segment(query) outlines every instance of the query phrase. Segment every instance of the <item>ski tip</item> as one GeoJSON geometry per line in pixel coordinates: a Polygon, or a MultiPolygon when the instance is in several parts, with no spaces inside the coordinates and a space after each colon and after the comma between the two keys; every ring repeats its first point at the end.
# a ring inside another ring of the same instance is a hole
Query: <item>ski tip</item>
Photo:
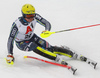
{"type": "Polygon", "coordinates": [[[94,65],[94,69],[96,69],[97,63],[94,65]]]}
{"type": "Polygon", "coordinates": [[[74,76],[75,74],[77,70],[78,69],[71,67],[69,70],[74,76]]]}
{"type": "Polygon", "coordinates": [[[75,75],[75,73],[77,70],[76,68],[73,72],[73,75],[75,75]]]}
{"type": "Polygon", "coordinates": [[[24,56],[24,58],[27,58],[27,56],[24,56]]]}

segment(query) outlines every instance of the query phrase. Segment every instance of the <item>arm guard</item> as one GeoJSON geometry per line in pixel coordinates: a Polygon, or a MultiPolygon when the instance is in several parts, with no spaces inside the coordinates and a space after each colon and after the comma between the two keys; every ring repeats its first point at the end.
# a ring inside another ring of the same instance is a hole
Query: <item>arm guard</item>
{"type": "Polygon", "coordinates": [[[51,27],[51,24],[45,19],[38,14],[36,14],[35,17],[38,23],[44,26],[46,28],[44,29],[50,31],[51,27]]]}

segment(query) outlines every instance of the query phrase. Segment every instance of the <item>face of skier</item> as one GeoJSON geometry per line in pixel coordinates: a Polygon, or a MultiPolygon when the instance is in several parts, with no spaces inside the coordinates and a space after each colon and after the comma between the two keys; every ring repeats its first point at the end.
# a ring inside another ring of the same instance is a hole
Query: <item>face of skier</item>
{"type": "Polygon", "coordinates": [[[25,16],[25,20],[28,22],[30,22],[34,20],[35,14],[28,14],[25,16]]]}

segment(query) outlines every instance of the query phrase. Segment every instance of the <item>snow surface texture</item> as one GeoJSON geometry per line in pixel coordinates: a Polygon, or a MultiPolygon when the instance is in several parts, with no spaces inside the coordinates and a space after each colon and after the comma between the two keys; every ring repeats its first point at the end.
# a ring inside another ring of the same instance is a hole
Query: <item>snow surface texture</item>
{"type": "MultiPolygon", "coordinates": [[[[36,60],[30,59],[26,59],[22,58],[26,55],[30,55],[33,56],[47,60],[49,60],[36,54],[32,52],[26,52],[20,51],[15,45],[14,48],[14,52],[15,62],[13,66],[8,66],[5,61],[4,58],[6,57],[7,53],[7,40],[10,32],[11,26],[13,22],[17,17],[21,16],[21,8],[24,4],[29,3],[34,5],[36,9],[37,14],[38,13],[46,19],[51,22],[52,27],[51,31],[57,31],[65,29],[73,28],[90,25],[95,24],[100,24],[100,0],[1,0],[0,3],[0,21],[1,26],[0,31],[0,56],[0,77],[5,78],[100,78],[100,26],[84,29],[66,32],[54,34],[44,40],[47,40],[50,44],[59,46],[61,45],[65,45],[73,49],[79,53],[80,54],[82,54],[98,62],[97,69],[94,70],[92,67],[87,64],[83,62],[63,57],[68,60],[68,64],[69,63],[78,69],[76,73],[76,75],[72,75],[66,68],[56,66],[44,63],[36,60]]],[[[38,34],[36,35],[40,35],[41,31],[45,30],[44,29],[41,25],[37,24],[35,31],[38,34]]]]}

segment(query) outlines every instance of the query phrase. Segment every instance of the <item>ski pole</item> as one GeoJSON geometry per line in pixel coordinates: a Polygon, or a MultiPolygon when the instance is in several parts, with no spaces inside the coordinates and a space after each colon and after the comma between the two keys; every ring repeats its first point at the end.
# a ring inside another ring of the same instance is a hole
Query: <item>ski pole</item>
{"type": "Polygon", "coordinates": [[[24,58],[29,58],[34,59],[47,63],[58,66],[64,67],[70,69],[71,69],[71,67],[66,65],[61,64],[52,62],[50,61],[48,61],[41,59],[31,56],[24,56],[24,58]]]}
{"type": "Polygon", "coordinates": [[[94,24],[96,25],[92,25],[80,27],[69,29],[59,31],[53,32],[47,31],[43,33],[42,33],[39,35],[43,38],[46,38],[50,36],[52,34],[58,33],[62,32],[75,30],[80,29],[92,27],[97,26],[99,26],[100,24],[94,24]]]}

